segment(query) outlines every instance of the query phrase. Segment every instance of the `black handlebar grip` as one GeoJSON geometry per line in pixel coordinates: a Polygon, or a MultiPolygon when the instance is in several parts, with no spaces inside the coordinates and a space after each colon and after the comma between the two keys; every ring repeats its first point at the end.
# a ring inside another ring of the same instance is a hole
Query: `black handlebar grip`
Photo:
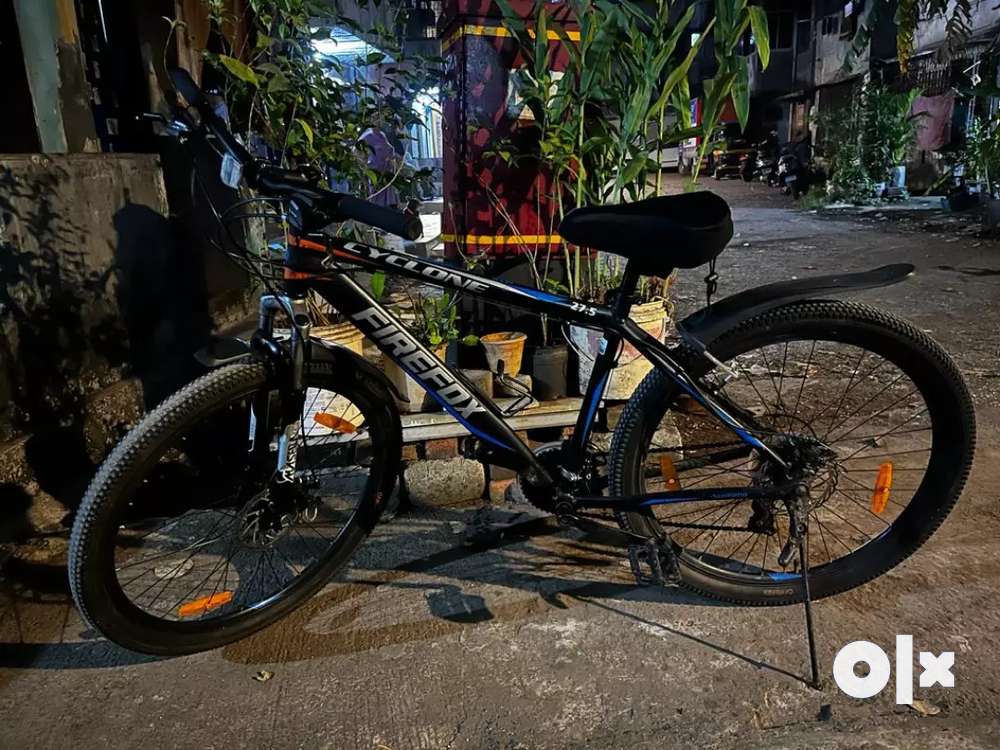
{"type": "Polygon", "coordinates": [[[336,210],[343,218],[352,219],[411,241],[419,239],[423,232],[423,228],[419,217],[376,205],[367,201],[349,196],[342,196],[337,203],[336,210]]]}

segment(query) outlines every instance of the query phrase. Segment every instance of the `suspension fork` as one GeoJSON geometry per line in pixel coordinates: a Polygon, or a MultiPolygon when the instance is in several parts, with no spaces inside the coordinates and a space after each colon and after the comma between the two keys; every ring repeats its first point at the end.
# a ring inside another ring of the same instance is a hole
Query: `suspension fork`
{"type": "MultiPolygon", "coordinates": [[[[305,391],[305,365],[311,330],[311,320],[305,299],[281,295],[264,295],[260,299],[257,337],[267,349],[277,348],[273,338],[275,316],[280,311],[285,312],[291,320],[291,335],[288,352],[288,367],[283,380],[279,403],[282,432],[278,440],[278,453],[276,471],[279,480],[290,481],[294,474],[299,440],[301,412],[304,405],[305,391]]],[[[274,406],[269,391],[255,396],[250,416],[250,452],[259,451],[259,455],[266,455],[271,440],[272,410],[274,406]]]]}

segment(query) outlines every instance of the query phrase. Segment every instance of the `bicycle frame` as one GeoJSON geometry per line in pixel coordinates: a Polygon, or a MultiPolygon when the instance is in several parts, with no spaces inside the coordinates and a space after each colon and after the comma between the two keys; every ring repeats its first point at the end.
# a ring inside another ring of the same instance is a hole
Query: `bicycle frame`
{"type": "MultiPolygon", "coordinates": [[[[463,375],[450,369],[405,329],[399,320],[345,273],[348,265],[393,273],[436,286],[476,296],[501,305],[523,309],[588,328],[599,330],[604,334],[575,428],[562,457],[563,478],[574,479],[582,468],[593,421],[623,341],[629,343],[703,407],[736,434],[750,449],[758,449],[783,465],[784,461],[762,442],[714,396],[703,390],[676,361],[669,348],[638,326],[628,315],[639,276],[627,270],[613,306],[590,305],[554,294],[485,278],[453,267],[405,253],[341,239],[315,238],[289,238],[285,277],[287,292],[293,299],[312,289],[359,328],[384,354],[410,375],[484,446],[484,460],[525,474],[534,485],[553,487],[561,478],[553,477],[505,421],[497,406],[477,392],[463,375]]],[[[735,499],[777,495],[776,489],[745,487],[687,491],[658,492],[634,498],[574,497],[574,507],[616,507],[625,510],[652,505],[711,499],[735,499]]]]}

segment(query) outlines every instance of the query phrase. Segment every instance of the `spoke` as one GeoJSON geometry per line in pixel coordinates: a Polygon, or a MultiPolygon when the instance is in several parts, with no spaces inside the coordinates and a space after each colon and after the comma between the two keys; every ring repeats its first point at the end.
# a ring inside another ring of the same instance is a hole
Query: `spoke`
{"type": "Polygon", "coordinates": [[[709,479],[731,473],[745,473],[738,470],[741,468],[756,459],[751,458],[746,461],[739,464],[733,468],[722,468],[717,472],[703,476],[701,476],[691,483],[685,481],[683,489],[686,490],[703,483],[709,479]]]}
{"type": "Polygon", "coordinates": [[[832,406],[836,404],[836,409],[830,419],[831,423],[835,423],[840,411],[847,402],[847,396],[853,389],[870,378],[888,362],[884,359],[880,359],[876,365],[860,378],[857,377],[860,367],[862,361],[869,352],[866,350],[861,350],[861,354],[846,388],[844,392],[838,400],[831,402],[812,418],[816,420],[832,406]]]}
{"type": "MultiPolygon", "coordinates": [[[[866,401],[857,409],[827,431],[822,438],[824,442],[834,442],[846,436],[849,432],[835,439],[828,439],[831,434],[842,427],[866,407],[877,399],[905,376],[904,372],[899,375],[887,384],[873,396],[866,401]]],[[[856,429],[866,422],[863,421],[853,429],[856,429]]],[[[874,415],[869,415],[868,420],[872,419],[874,415]]],[[[907,397],[912,394],[907,394],[907,397]]]]}
{"type": "Polygon", "coordinates": [[[734,548],[730,554],[730,558],[735,562],[735,558],[738,552],[748,543],[758,536],[756,533],[751,532],[747,529],[741,529],[741,531],[747,532],[744,536],[744,540],[735,548],[734,548]]]}
{"type": "Polygon", "coordinates": [[[744,560],[741,564],[741,572],[747,568],[747,564],[750,557],[753,551],[756,547],[760,540],[760,535],[754,535],[754,542],[750,547],[744,560]]]}
{"type": "MultiPolygon", "coordinates": [[[[226,558],[222,558],[201,581],[191,588],[183,595],[174,602],[174,604],[165,609],[169,613],[178,608],[182,604],[192,598],[193,594],[198,591],[213,577],[223,564],[229,563],[226,558]]],[[[148,606],[152,610],[156,600],[166,592],[166,587],[148,606]]]]}
{"type": "MultiPolygon", "coordinates": [[[[679,513],[670,514],[667,518],[679,518],[692,515],[696,513],[700,513],[704,511],[706,507],[702,506],[694,510],[690,510],[679,513]]],[[[710,502],[722,503],[719,505],[715,505],[710,508],[708,512],[724,507],[726,507],[734,502],[743,502],[741,501],[707,501],[710,502]]]]}
{"type": "MultiPolygon", "coordinates": [[[[867,439],[875,440],[876,442],[880,439],[886,437],[902,427],[908,424],[928,411],[928,407],[925,406],[925,408],[919,412],[916,412],[901,423],[895,427],[876,436],[867,439]]],[[[851,433],[846,433],[836,440],[838,441],[844,437],[851,433]]],[[[865,448],[863,448],[850,455],[852,456],[856,454],[865,448]]],[[[838,442],[836,441],[830,441],[833,442],[838,442]]]]}
{"type": "Polygon", "coordinates": [[[828,547],[823,529],[823,524],[818,522],[817,527],[819,530],[821,540],[825,551],[827,555],[827,562],[832,562],[833,558],[830,552],[828,547]]]}
{"type": "MultiPolygon", "coordinates": [[[[740,504],[741,501],[734,501],[728,511],[724,511],[711,520],[712,525],[717,525],[719,524],[735,510],[736,505],[740,504]]],[[[687,542],[686,547],[690,547],[698,539],[706,533],[709,529],[703,529],[691,539],[687,542]]]]}
{"type": "Polygon", "coordinates": [[[778,387],[773,375],[771,366],[766,354],[766,346],[764,346],[759,349],[767,373],[773,387],[777,395],[777,400],[774,405],[776,407],[771,411],[772,415],[776,415],[779,410],[783,408],[783,405],[780,400],[780,390],[778,387]]]}
{"type": "MultiPolygon", "coordinates": [[[[856,551],[845,543],[828,527],[826,527],[829,534],[847,550],[849,554],[856,551]]],[[[819,525],[822,530],[824,526],[823,522],[818,518],[818,510],[828,510],[825,505],[817,509],[817,513],[812,517],[819,525]]]]}
{"type": "Polygon", "coordinates": [[[797,416],[803,393],[805,384],[809,374],[809,370],[816,347],[817,341],[813,339],[810,351],[803,373],[799,392],[797,396],[792,416],[793,420],[797,416]]]}
{"type": "Polygon", "coordinates": [[[889,433],[885,433],[873,435],[868,435],[859,437],[855,436],[851,441],[854,442],[869,440],[877,440],[889,434],[895,433],[897,435],[911,434],[930,431],[933,427],[922,427],[909,430],[898,431],[900,427],[905,425],[905,422],[898,427],[894,428],[889,433]]]}
{"type": "Polygon", "coordinates": [[[784,409],[784,403],[781,395],[783,387],[784,375],[787,364],[788,352],[788,343],[787,340],[784,344],[784,348],[781,368],[778,375],[778,393],[777,397],[778,403],[784,409]]]}
{"type": "Polygon", "coordinates": [[[767,569],[767,552],[769,544],[770,535],[765,535],[765,541],[760,568],[761,572],[761,577],[765,576],[767,569]]]}
{"type": "Polygon", "coordinates": [[[240,584],[239,597],[243,604],[242,608],[253,605],[247,605],[246,600],[250,593],[253,583],[256,579],[257,575],[262,563],[262,555],[257,555],[257,561],[250,576],[244,580],[241,575],[240,584]]]}
{"type": "MultiPolygon", "coordinates": [[[[840,477],[847,480],[860,488],[856,490],[848,490],[838,487],[838,490],[842,492],[863,492],[865,496],[870,497],[874,488],[868,487],[850,476],[848,472],[845,470],[837,475],[840,477]]],[[[916,488],[908,487],[893,487],[895,491],[914,492],[916,488]]],[[[888,501],[904,509],[906,506],[892,499],[891,494],[888,501]]]]}
{"type": "MultiPolygon", "coordinates": [[[[722,530],[721,528],[716,530],[703,550],[698,556],[703,559],[708,552],[709,549],[722,530]]],[[[718,521],[718,525],[724,525],[729,519],[735,511],[737,506],[734,505],[724,517],[718,521]]]]}
{"type": "MultiPolygon", "coordinates": [[[[198,550],[214,543],[223,537],[221,533],[207,540],[203,539],[199,542],[188,546],[179,550],[173,550],[165,554],[139,561],[133,564],[139,564],[139,562],[148,562],[152,559],[167,557],[180,554],[190,550],[189,555],[179,562],[171,569],[163,580],[170,582],[172,574],[176,573],[183,565],[191,559],[198,550]]],[[[146,572],[143,572],[129,580],[126,584],[122,584],[119,580],[119,587],[124,591],[125,586],[144,576],[146,572]]],[[[143,596],[159,582],[158,578],[138,595],[143,596]]],[[[216,532],[222,520],[216,522],[215,526],[208,532],[210,535],[216,532]]],[[[116,569],[116,578],[118,572],[116,569]]]]}
{"type": "Polygon", "coordinates": [[[866,542],[871,540],[872,536],[860,528],[850,521],[831,509],[828,505],[824,504],[822,508],[846,523],[858,532],[866,537],[866,542]]]}
{"type": "Polygon", "coordinates": [[[834,494],[841,494],[853,503],[857,505],[887,527],[893,525],[877,514],[873,512],[870,508],[851,496],[846,494],[844,491],[838,488],[839,489],[834,490],[834,494]]]}
{"type": "MultiPolygon", "coordinates": [[[[763,408],[768,411],[770,410],[769,403],[766,401],[753,380],[752,373],[748,372],[747,375],[747,382],[754,391],[760,401],[763,408]]],[[[732,400],[727,394],[727,399],[732,400]]]]}
{"type": "Polygon", "coordinates": [[[930,452],[932,447],[896,451],[885,453],[860,456],[858,454],[867,449],[871,449],[871,446],[865,446],[846,457],[847,458],[837,459],[837,463],[844,463],[853,460],[867,460],[876,458],[891,457],[910,454],[930,452]]]}

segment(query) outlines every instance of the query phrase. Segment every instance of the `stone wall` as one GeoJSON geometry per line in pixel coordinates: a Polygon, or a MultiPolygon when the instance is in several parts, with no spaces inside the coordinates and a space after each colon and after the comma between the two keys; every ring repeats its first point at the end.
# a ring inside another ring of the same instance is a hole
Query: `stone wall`
{"type": "Polygon", "coordinates": [[[28,514],[35,529],[53,526],[75,507],[97,464],[126,428],[142,412],[198,373],[192,354],[205,343],[213,328],[247,312],[247,298],[236,276],[218,280],[218,259],[209,259],[203,243],[194,242],[185,222],[171,221],[162,171],[156,155],[79,155],[0,155],[0,540],[25,527],[28,514]]]}

